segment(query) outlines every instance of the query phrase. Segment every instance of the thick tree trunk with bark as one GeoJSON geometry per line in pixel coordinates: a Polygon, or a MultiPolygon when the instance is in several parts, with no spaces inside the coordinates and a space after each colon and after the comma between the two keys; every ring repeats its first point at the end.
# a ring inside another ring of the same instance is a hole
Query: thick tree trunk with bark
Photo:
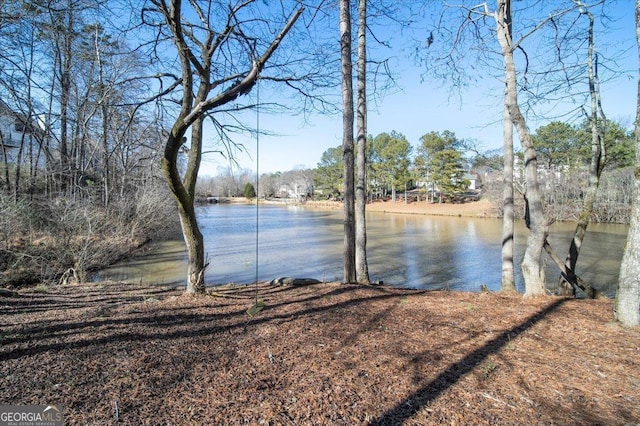
{"type": "Polygon", "coordinates": [[[194,199],[189,193],[182,182],[177,165],[178,152],[183,143],[183,136],[179,129],[173,129],[165,147],[165,152],[162,164],[164,175],[177,202],[181,227],[188,255],[188,266],[186,294],[201,294],[205,292],[205,285],[204,276],[205,270],[203,237],[199,229],[195,212],[194,199]]]}
{"type": "MultiPolygon", "coordinates": [[[[616,315],[618,320],[626,326],[640,326],[640,73],[638,80],[638,95],[635,127],[636,151],[634,174],[634,192],[632,206],[631,221],[621,267],[617,294],[616,315]]],[[[640,0],[636,0],[636,34],[638,45],[638,55],[640,60],[640,0]]]]}
{"type": "Polygon", "coordinates": [[[354,123],[353,100],[352,67],[351,52],[352,52],[351,33],[350,0],[340,0],[340,37],[342,72],[343,125],[344,203],[344,270],[343,283],[356,283],[355,262],[354,179],[354,134],[353,127],[354,123]]]}
{"type": "Polygon", "coordinates": [[[366,212],[367,184],[366,173],[367,163],[366,148],[367,126],[366,79],[366,7],[367,0],[359,0],[358,49],[357,98],[357,175],[355,193],[356,204],[355,211],[356,239],[356,277],[358,284],[370,284],[366,248],[367,241],[366,228],[366,212]]]}
{"type": "Polygon", "coordinates": [[[501,291],[516,292],[514,273],[513,251],[514,239],[514,160],[513,137],[513,124],[507,108],[505,105],[503,123],[503,208],[502,245],[501,256],[502,260],[501,291]]]}
{"type": "MultiPolygon", "coordinates": [[[[505,101],[503,116],[503,163],[504,167],[503,174],[503,220],[501,261],[502,259],[501,288],[502,291],[516,291],[515,282],[513,256],[514,234],[514,161],[513,134],[513,123],[507,106],[505,101]]],[[[510,4],[507,4],[504,13],[504,23],[507,25],[508,33],[511,34],[511,26],[512,20],[511,15],[510,4]]],[[[508,94],[508,88],[505,84],[505,100],[508,94]]]]}
{"type": "Polygon", "coordinates": [[[204,276],[206,270],[205,257],[204,243],[202,233],[200,232],[193,206],[186,206],[187,209],[180,207],[179,210],[181,226],[187,250],[188,258],[187,280],[186,293],[191,294],[204,294],[206,287],[204,276]]]}
{"type": "Polygon", "coordinates": [[[542,257],[544,246],[548,233],[548,226],[544,217],[540,190],[537,175],[537,155],[525,119],[520,110],[517,99],[516,71],[513,55],[512,35],[510,29],[510,0],[498,0],[498,9],[495,16],[497,24],[497,34],[504,60],[506,84],[505,106],[518,133],[519,138],[524,149],[524,154],[526,189],[527,223],[529,231],[523,262],[521,266],[525,283],[525,296],[545,294],[545,281],[542,257]]]}
{"type": "MultiPolygon", "coordinates": [[[[203,293],[205,290],[205,284],[204,275],[206,271],[204,241],[197,220],[194,207],[195,197],[195,189],[202,156],[203,125],[204,117],[200,117],[193,124],[191,130],[191,144],[187,164],[187,168],[183,182],[189,198],[189,205],[179,208],[181,225],[189,257],[188,270],[187,293],[203,293]]],[[[199,93],[199,98],[210,90],[207,84],[202,84],[199,93]]]]}
{"type": "MultiPolygon", "coordinates": [[[[640,325],[640,198],[640,159],[637,157],[635,170],[634,199],[632,210],[632,217],[620,271],[617,295],[616,312],[616,316],[619,321],[625,325],[630,326],[636,326],[640,325]]],[[[640,149],[640,143],[636,142],[636,150],[640,149]]]]}

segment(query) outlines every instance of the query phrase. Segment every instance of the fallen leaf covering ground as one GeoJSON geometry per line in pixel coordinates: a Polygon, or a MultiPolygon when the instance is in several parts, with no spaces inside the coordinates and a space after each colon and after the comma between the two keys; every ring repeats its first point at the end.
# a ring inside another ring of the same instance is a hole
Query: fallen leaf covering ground
{"type": "Polygon", "coordinates": [[[52,287],[44,291],[23,290],[12,297],[0,297],[0,404],[60,404],[68,424],[109,425],[201,425],[205,424],[352,425],[617,425],[640,424],[640,330],[621,327],[612,320],[612,300],[576,300],[553,297],[524,299],[519,295],[408,290],[327,283],[298,287],[260,285],[217,289],[215,295],[193,299],[176,289],[104,283],[100,285],[52,287]],[[264,302],[264,308],[251,317],[247,312],[257,297],[264,302]]]}

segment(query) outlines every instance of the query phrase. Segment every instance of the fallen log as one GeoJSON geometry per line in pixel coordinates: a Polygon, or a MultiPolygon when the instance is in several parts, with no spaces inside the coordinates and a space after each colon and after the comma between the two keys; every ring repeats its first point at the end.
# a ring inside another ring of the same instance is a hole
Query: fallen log
{"type": "Polygon", "coordinates": [[[269,284],[273,286],[289,285],[294,286],[298,286],[316,284],[321,283],[321,281],[316,279],[310,278],[304,278],[282,277],[271,280],[269,284]]]}

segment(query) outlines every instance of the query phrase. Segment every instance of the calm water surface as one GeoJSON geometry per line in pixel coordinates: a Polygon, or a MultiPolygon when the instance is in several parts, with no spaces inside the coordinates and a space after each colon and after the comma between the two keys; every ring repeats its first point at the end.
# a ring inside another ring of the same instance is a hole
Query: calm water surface
{"type": "MultiPolygon", "coordinates": [[[[310,277],[328,281],[340,281],[342,277],[342,261],[343,225],[342,212],[312,210],[301,207],[261,206],[257,213],[254,205],[213,205],[197,208],[210,266],[206,274],[207,284],[249,283],[266,280],[281,276],[310,277]],[[256,237],[256,218],[259,232],[256,237]]],[[[492,290],[500,289],[501,220],[380,213],[373,212],[367,214],[369,272],[372,280],[381,280],[388,284],[402,287],[477,291],[483,284],[492,290]]],[[[586,281],[603,290],[610,296],[614,296],[627,230],[627,226],[591,224],[579,258],[578,274],[586,281]]],[[[149,255],[106,269],[98,274],[97,279],[122,280],[132,282],[174,284],[182,283],[186,274],[186,254],[183,241],[162,242],[149,255]]],[[[566,254],[574,227],[574,223],[558,223],[551,227],[550,242],[562,257],[566,254]]],[[[527,230],[519,223],[515,241],[516,282],[519,288],[524,284],[518,266],[521,261],[527,230]]],[[[546,265],[549,284],[557,282],[558,270],[549,260],[546,265]]]]}

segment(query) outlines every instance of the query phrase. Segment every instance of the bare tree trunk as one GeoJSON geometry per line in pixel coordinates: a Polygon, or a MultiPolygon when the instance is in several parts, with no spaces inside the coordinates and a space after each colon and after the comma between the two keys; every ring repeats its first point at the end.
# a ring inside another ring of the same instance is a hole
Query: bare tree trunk
{"type": "Polygon", "coordinates": [[[167,141],[162,166],[168,184],[177,201],[182,231],[188,254],[188,269],[186,294],[201,294],[205,292],[205,286],[204,275],[205,271],[204,256],[204,246],[203,237],[199,229],[195,212],[194,200],[189,194],[181,180],[177,165],[178,152],[183,140],[182,135],[175,126],[167,141]]]}
{"type": "Polygon", "coordinates": [[[70,170],[71,166],[68,154],[69,105],[71,100],[71,73],[74,18],[72,1],[67,1],[66,17],[66,27],[61,41],[56,41],[56,46],[60,87],[60,136],[59,147],[61,174],[61,189],[64,191],[68,189],[71,178],[70,170]]]}
{"type": "MultiPolygon", "coordinates": [[[[635,127],[636,149],[634,181],[634,193],[632,205],[631,221],[620,271],[617,295],[616,312],[617,319],[626,326],[640,326],[640,75],[638,81],[638,95],[635,127]]],[[[636,34],[640,60],[640,0],[636,0],[636,34]]]]}
{"type": "Polygon", "coordinates": [[[54,75],[52,75],[50,83],[50,92],[48,95],[48,101],[45,122],[45,133],[41,142],[41,147],[44,143],[45,163],[44,177],[45,179],[45,196],[52,196],[57,187],[56,170],[59,166],[55,162],[54,149],[51,145],[51,142],[54,138],[52,134],[51,125],[52,119],[54,112],[53,94],[56,86],[56,79],[54,75]]]}
{"type": "Polygon", "coordinates": [[[11,189],[9,169],[8,151],[4,139],[4,135],[0,131],[0,148],[2,151],[3,158],[4,174],[5,174],[4,178],[6,187],[6,191],[7,195],[11,195],[11,189]]]}
{"type": "Polygon", "coordinates": [[[505,105],[517,131],[524,150],[526,188],[527,224],[529,231],[523,262],[521,266],[525,283],[525,296],[545,294],[545,284],[544,269],[542,263],[542,253],[548,233],[548,226],[544,217],[541,196],[537,176],[537,155],[525,119],[520,110],[517,99],[516,69],[513,57],[512,36],[510,30],[510,0],[498,0],[498,9],[495,17],[497,24],[497,34],[504,60],[506,83],[505,105]]]}
{"type": "Polygon", "coordinates": [[[356,235],[356,273],[357,283],[366,284],[370,283],[366,250],[367,237],[366,232],[366,178],[367,158],[366,153],[367,119],[366,82],[366,26],[367,0],[359,0],[358,48],[357,97],[357,177],[355,197],[356,201],[355,215],[356,235]]]}
{"type": "MultiPolygon", "coordinates": [[[[188,278],[187,293],[203,293],[205,290],[204,274],[208,265],[205,262],[205,251],[203,237],[199,229],[195,212],[194,204],[195,200],[195,188],[201,162],[202,154],[203,127],[204,117],[200,117],[193,124],[191,130],[191,144],[187,164],[187,168],[183,182],[189,197],[189,209],[181,210],[180,215],[183,232],[184,236],[189,235],[189,238],[185,238],[189,255],[188,278]]],[[[208,85],[203,84],[200,89],[201,95],[206,97],[209,90],[208,85]]]]}
{"type": "Polygon", "coordinates": [[[354,187],[354,134],[353,127],[354,123],[353,100],[352,67],[351,54],[352,50],[351,33],[350,0],[340,0],[340,37],[342,72],[343,125],[344,202],[344,270],[343,283],[356,283],[355,260],[354,187]]]}
{"type": "MultiPolygon", "coordinates": [[[[193,123],[191,130],[191,144],[188,157],[187,166],[184,178],[184,184],[188,194],[192,200],[195,200],[196,185],[202,158],[203,132],[204,117],[200,117],[193,123]]],[[[208,87],[199,89],[203,94],[209,91],[208,87]]]]}
{"type": "Polygon", "coordinates": [[[405,182],[404,187],[404,203],[407,204],[408,204],[407,186],[407,182],[405,182]]]}
{"type": "Polygon", "coordinates": [[[99,32],[96,30],[94,41],[94,45],[96,58],[96,62],[98,70],[99,98],[100,118],[101,120],[102,130],[101,138],[103,171],[102,169],[103,201],[104,206],[108,206],[110,202],[110,168],[110,157],[108,131],[108,114],[107,95],[105,92],[105,87],[102,57],[99,42],[99,32]]]}
{"type": "Polygon", "coordinates": [[[14,199],[16,200],[19,198],[20,188],[21,168],[25,143],[26,133],[28,129],[29,124],[30,116],[26,117],[24,126],[25,130],[21,135],[19,148],[15,160],[15,165],[14,188],[14,199]]]}
{"type": "MultiPolygon", "coordinates": [[[[501,255],[502,259],[501,291],[516,291],[515,285],[513,256],[514,234],[514,160],[513,137],[513,123],[505,101],[503,123],[503,161],[504,165],[503,176],[503,216],[502,249],[501,255]]],[[[510,35],[512,31],[512,20],[510,6],[510,2],[506,7],[504,14],[504,21],[507,26],[510,35]]],[[[505,86],[505,100],[508,94],[508,87],[505,86]]]]}
{"type": "Polygon", "coordinates": [[[584,237],[593,211],[605,158],[604,133],[605,117],[599,117],[600,94],[597,75],[594,64],[594,16],[585,8],[581,12],[587,15],[590,21],[589,30],[588,66],[589,86],[591,101],[591,114],[589,118],[591,133],[591,143],[592,153],[589,174],[588,186],[584,194],[583,203],[574,234],[565,263],[569,272],[568,280],[561,276],[559,282],[558,293],[566,295],[575,295],[575,291],[577,279],[575,275],[576,265],[584,237]]]}
{"type": "Polygon", "coordinates": [[[513,137],[513,124],[508,110],[505,105],[504,111],[503,128],[503,162],[504,166],[503,175],[503,204],[502,251],[501,250],[502,262],[501,287],[502,291],[514,292],[516,289],[514,275],[513,249],[514,241],[514,160],[513,137]]]}

